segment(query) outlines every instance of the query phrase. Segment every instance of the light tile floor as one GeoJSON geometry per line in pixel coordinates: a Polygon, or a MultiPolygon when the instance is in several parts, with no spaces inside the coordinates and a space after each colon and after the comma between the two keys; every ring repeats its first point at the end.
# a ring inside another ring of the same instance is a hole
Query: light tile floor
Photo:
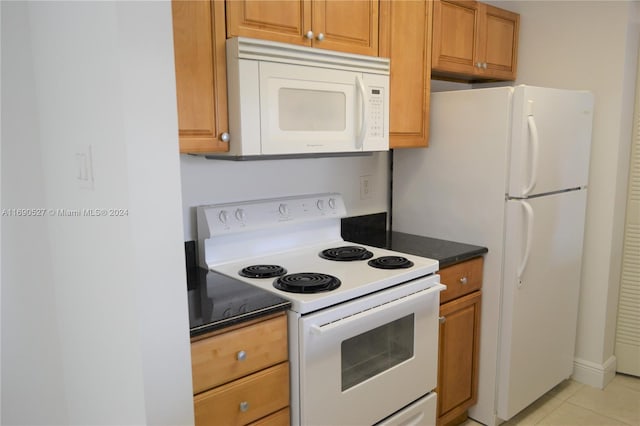
{"type": "MultiPolygon", "coordinates": [[[[544,395],[516,416],[500,426],[531,425],[572,426],[640,426],[640,378],[621,374],[617,374],[615,378],[602,390],[570,380],[566,380],[544,395]]],[[[480,425],[471,419],[462,424],[464,426],[480,425]]]]}

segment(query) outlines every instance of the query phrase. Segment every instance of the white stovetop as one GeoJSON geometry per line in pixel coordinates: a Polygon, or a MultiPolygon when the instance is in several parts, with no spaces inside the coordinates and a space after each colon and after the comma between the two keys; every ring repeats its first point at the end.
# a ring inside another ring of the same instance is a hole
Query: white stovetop
{"type": "Polygon", "coordinates": [[[438,269],[438,261],[431,259],[391,251],[359,244],[337,240],[273,254],[259,256],[212,265],[209,268],[274,293],[292,302],[292,310],[302,314],[308,313],[421,277],[435,273],[438,269]],[[245,267],[258,264],[283,266],[289,274],[307,272],[312,272],[333,275],[341,281],[341,286],[331,291],[313,294],[304,294],[285,292],[273,287],[274,278],[246,278],[237,273],[245,267]],[[368,265],[368,260],[343,262],[323,259],[318,255],[323,249],[351,245],[365,247],[375,255],[371,259],[383,256],[404,256],[415,264],[411,268],[390,270],[374,268],[368,265]]]}

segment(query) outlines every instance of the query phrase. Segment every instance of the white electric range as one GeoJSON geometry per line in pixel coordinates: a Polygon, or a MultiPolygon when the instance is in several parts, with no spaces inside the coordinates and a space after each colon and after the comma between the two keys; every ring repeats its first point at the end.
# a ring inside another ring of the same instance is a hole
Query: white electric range
{"type": "Polygon", "coordinates": [[[305,425],[397,423],[398,419],[422,419],[414,424],[435,424],[435,394],[437,362],[439,292],[446,287],[439,283],[438,262],[434,260],[344,241],[340,235],[340,219],[347,214],[341,194],[331,193],[202,206],[197,208],[200,265],[289,299],[293,305],[288,313],[291,376],[291,423],[305,425]]]}

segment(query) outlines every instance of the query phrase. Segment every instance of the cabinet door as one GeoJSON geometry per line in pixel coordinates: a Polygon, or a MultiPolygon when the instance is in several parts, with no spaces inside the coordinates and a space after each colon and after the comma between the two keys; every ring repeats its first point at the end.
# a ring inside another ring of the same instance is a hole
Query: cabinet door
{"type": "Polygon", "coordinates": [[[461,1],[443,0],[434,2],[433,19],[433,45],[432,70],[471,75],[476,72],[478,59],[478,39],[481,21],[479,8],[477,1],[461,1]]]}
{"type": "Polygon", "coordinates": [[[477,402],[478,359],[480,314],[481,291],[478,291],[440,306],[441,319],[440,330],[438,384],[436,391],[438,396],[438,424],[446,424],[464,414],[467,409],[477,402]]]}
{"type": "Polygon", "coordinates": [[[307,32],[311,30],[311,0],[280,0],[276,1],[244,0],[226,0],[227,37],[241,36],[295,44],[307,46],[311,46],[311,40],[306,37],[307,32]]]}
{"type": "Polygon", "coordinates": [[[506,80],[515,80],[516,76],[517,62],[517,50],[519,27],[519,15],[508,11],[485,4],[480,5],[485,10],[482,14],[484,21],[482,25],[484,29],[483,36],[480,40],[479,54],[483,61],[483,65],[479,73],[486,78],[492,78],[506,80]]]}
{"type": "Polygon", "coordinates": [[[390,89],[390,148],[423,147],[428,146],[431,61],[431,25],[432,1],[393,1],[385,0],[380,3],[380,56],[391,58],[390,89]]]}
{"type": "Polygon", "coordinates": [[[180,146],[180,153],[199,153],[228,151],[228,144],[220,140],[220,134],[228,131],[224,15],[224,4],[220,2],[188,1],[172,1],[178,119],[180,146]]]}
{"type": "Polygon", "coordinates": [[[379,6],[377,0],[334,1],[328,0],[314,0],[312,3],[313,7],[312,18],[312,27],[314,34],[314,47],[351,53],[378,56],[378,24],[379,6]]]}

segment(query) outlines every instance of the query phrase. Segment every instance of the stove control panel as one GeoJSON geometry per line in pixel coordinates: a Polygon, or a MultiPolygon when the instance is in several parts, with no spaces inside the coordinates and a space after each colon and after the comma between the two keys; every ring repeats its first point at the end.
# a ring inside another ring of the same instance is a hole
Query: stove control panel
{"type": "Polygon", "coordinates": [[[207,239],[213,236],[274,228],[289,224],[338,219],[346,216],[346,209],[341,195],[337,193],[326,193],[300,196],[210,205],[197,207],[198,240],[207,239]]]}

